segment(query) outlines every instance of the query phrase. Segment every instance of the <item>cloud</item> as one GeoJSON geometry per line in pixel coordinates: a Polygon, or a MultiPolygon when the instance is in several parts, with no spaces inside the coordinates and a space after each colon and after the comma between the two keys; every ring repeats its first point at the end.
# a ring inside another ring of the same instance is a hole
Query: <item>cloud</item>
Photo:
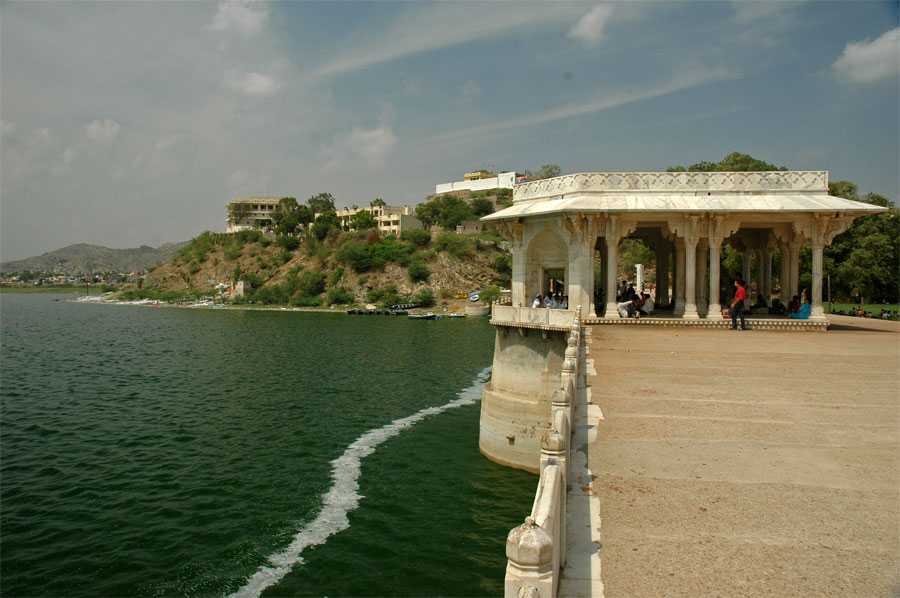
{"type": "Polygon", "coordinates": [[[734,19],[737,23],[746,24],[759,20],[769,18],[784,12],[794,7],[798,2],[790,2],[783,0],[733,0],[732,3],[735,13],[734,19]]]}
{"type": "Polygon", "coordinates": [[[246,36],[254,35],[260,32],[264,27],[268,17],[268,8],[260,2],[253,2],[246,0],[225,0],[219,3],[217,11],[209,28],[214,31],[233,32],[246,36]]]}
{"type": "Polygon", "coordinates": [[[339,136],[333,142],[324,152],[326,159],[326,166],[328,170],[346,169],[361,162],[369,168],[378,168],[384,165],[387,159],[397,145],[397,138],[391,126],[381,125],[370,129],[355,127],[347,134],[339,136]]]}
{"type": "Polygon", "coordinates": [[[477,98],[481,95],[481,88],[478,82],[474,80],[467,80],[462,87],[462,95],[464,100],[469,101],[473,100],[477,98]]]}
{"type": "Polygon", "coordinates": [[[353,45],[333,59],[310,73],[313,78],[336,75],[403,58],[413,55],[484,39],[492,39],[518,29],[569,21],[580,12],[578,5],[563,3],[531,3],[514,5],[502,2],[480,4],[473,14],[473,4],[444,2],[406,10],[385,29],[375,28],[370,37],[353,45]]]}
{"type": "Polygon", "coordinates": [[[840,57],[833,63],[833,69],[840,77],[855,83],[871,83],[897,76],[900,71],[900,26],[886,32],[876,39],[848,43],[840,57]]]}
{"type": "Polygon", "coordinates": [[[116,121],[107,119],[95,120],[85,126],[85,132],[88,138],[93,141],[106,142],[114,140],[119,134],[121,127],[116,121]]]}
{"type": "Polygon", "coordinates": [[[5,136],[11,136],[15,133],[16,129],[16,123],[3,120],[0,120],[0,135],[5,136]]]}
{"type": "Polygon", "coordinates": [[[281,85],[273,77],[257,72],[240,73],[233,70],[228,70],[225,76],[225,85],[229,88],[244,95],[251,96],[263,97],[272,95],[278,91],[281,85]]]}
{"type": "Polygon", "coordinates": [[[494,121],[484,125],[451,131],[432,138],[435,142],[463,138],[471,138],[512,129],[521,129],[559,120],[595,113],[632,103],[667,95],[713,81],[735,78],[735,73],[723,68],[694,67],[681,69],[677,77],[668,82],[645,89],[621,91],[597,96],[585,102],[561,105],[544,111],[500,121],[494,121]]]}
{"type": "Polygon", "coordinates": [[[612,4],[599,4],[592,9],[581,18],[570,30],[567,35],[570,38],[581,42],[588,46],[596,46],[604,37],[606,27],[610,20],[614,12],[614,8],[612,4]]]}

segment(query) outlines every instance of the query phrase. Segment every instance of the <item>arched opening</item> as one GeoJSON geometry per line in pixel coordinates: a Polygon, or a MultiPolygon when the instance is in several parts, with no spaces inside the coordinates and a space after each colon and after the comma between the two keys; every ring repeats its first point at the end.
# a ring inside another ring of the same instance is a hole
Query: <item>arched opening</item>
{"type": "Polygon", "coordinates": [[[568,266],[568,253],[567,246],[563,238],[554,230],[545,228],[530,241],[527,252],[526,281],[526,293],[527,305],[531,306],[538,295],[544,298],[549,294],[561,301],[567,300],[568,266]]]}

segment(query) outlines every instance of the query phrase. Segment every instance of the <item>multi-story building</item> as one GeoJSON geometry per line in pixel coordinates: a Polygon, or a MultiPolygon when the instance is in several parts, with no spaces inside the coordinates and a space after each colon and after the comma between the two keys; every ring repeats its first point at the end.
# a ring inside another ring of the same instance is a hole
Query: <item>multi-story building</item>
{"type": "Polygon", "coordinates": [[[419,229],[423,228],[422,223],[415,217],[413,208],[409,206],[398,206],[374,205],[369,207],[357,208],[344,208],[337,210],[337,215],[343,229],[353,229],[352,216],[360,212],[370,212],[377,223],[378,230],[383,234],[393,234],[399,236],[403,230],[419,229]]]}
{"type": "Polygon", "coordinates": [[[226,232],[231,233],[252,229],[258,229],[267,230],[273,227],[272,214],[276,209],[281,199],[280,197],[248,197],[246,198],[237,198],[227,204],[226,209],[226,217],[227,225],[226,232]]]}
{"type": "Polygon", "coordinates": [[[515,184],[524,180],[524,175],[512,171],[495,174],[483,170],[465,173],[463,181],[459,181],[435,185],[435,193],[438,194],[459,191],[478,191],[501,188],[505,188],[512,189],[515,184]]]}

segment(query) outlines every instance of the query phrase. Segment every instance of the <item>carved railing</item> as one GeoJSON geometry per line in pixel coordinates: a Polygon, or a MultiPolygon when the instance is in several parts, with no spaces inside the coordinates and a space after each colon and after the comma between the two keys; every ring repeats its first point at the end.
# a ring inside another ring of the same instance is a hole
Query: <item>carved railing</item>
{"type": "Polygon", "coordinates": [[[506,549],[508,560],[505,579],[505,598],[555,598],[559,584],[560,570],[566,563],[566,521],[567,475],[572,449],[572,426],[578,394],[585,385],[585,352],[579,308],[573,314],[560,380],[560,385],[551,398],[551,426],[541,439],[540,478],[531,513],[522,525],[512,529],[508,535],[506,549]]]}
{"type": "Polygon", "coordinates": [[[494,303],[492,307],[491,323],[495,325],[521,325],[542,328],[552,328],[557,329],[568,328],[572,326],[576,311],[561,309],[539,308],[521,307],[494,303]]]}
{"type": "Polygon", "coordinates": [[[579,173],[517,184],[513,190],[514,202],[543,198],[548,198],[576,192],[657,192],[711,191],[731,191],[750,192],[757,191],[774,192],[781,191],[828,192],[828,171],[768,171],[764,172],[607,172],[579,173]]]}

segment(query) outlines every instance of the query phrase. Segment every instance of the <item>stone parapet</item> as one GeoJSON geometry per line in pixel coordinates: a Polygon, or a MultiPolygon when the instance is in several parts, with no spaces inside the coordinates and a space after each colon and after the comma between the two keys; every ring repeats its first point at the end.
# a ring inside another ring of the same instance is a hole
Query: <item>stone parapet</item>
{"type": "Polygon", "coordinates": [[[828,193],[828,171],[773,171],[768,172],[601,172],[579,173],[524,183],[516,185],[513,192],[514,202],[553,197],[578,192],[646,192],[697,191],[708,192],[717,191],[743,192],[816,191],[828,193]]]}
{"type": "MultiPolygon", "coordinates": [[[[613,325],[666,327],[681,328],[685,327],[711,329],[709,328],[730,329],[731,325],[730,320],[720,319],[696,319],[662,318],[645,317],[641,318],[610,318],[596,317],[594,318],[585,318],[583,322],[586,325],[613,325]]],[[[754,330],[809,332],[822,332],[827,331],[829,324],[827,320],[758,319],[747,319],[748,328],[754,330]]]]}

